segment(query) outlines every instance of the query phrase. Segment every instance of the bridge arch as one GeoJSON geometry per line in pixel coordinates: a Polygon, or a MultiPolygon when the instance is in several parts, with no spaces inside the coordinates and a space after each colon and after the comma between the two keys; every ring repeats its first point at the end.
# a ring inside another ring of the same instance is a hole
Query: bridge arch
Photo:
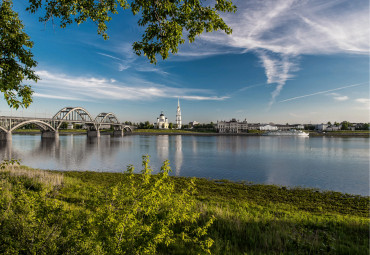
{"type": "Polygon", "coordinates": [[[102,113],[98,114],[94,121],[95,121],[98,130],[100,129],[102,124],[120,125],[120,123],[117,118],[113,113],[109,112],[110,113],[102,113]]]}
{"type": "Polygon", "coordinates": [[[0,134],[2,131],[6,133],[9,131],[3,127],[0,126],[0,134]]]}
{"type": "Polygon", "coordinates": [[[131,127],[129,126],[123,126],[123,130],[124,130],[128,132],[132,132],[133,131],[131,127]]]}
{"type": "Polygon", "coordinates": [[[9,132],[11,132],[25,125],[30,124],[34,124],[39,127],[42,131],[45,131],[50,130],[55,132],[57,130],[48,123],[38,120],[29,120],[20,123],[16,125],[9,130],[9,132]]]}
{"type": "Polygon", "coordinates": [[[75,122],[80,120],[86,122],[91,122],[91,126],[92,125],[96,128],[95,122],[89,112],[85,109],[81,107],[65,107],[56,113],[53,117],[53,121],[57,121],[60,123],[54,128],[58,131],[63,122],[67,122],[68,120],[73,121],[75,122]]]}

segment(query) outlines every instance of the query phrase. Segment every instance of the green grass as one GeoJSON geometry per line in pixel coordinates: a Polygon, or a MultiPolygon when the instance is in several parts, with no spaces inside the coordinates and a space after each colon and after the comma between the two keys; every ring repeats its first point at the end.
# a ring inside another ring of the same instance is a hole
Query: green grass
{"type": "Polygon", "coordinates": [[[60,128],[59,133],[70,133],[72,132],[85,133],[88,131],[84,129],[61,129],[60,128]]]}
{"type": "Polygon", "coordinates": [[[349,130],[340,130],[336,131],[326,131],[324,132],[331,133],[359,133],[370,134],[370,130],[353,130],[355,131],[349,130]]]}
{"type": "Polygon", "coordinates": [[[37,129],[17,129],[12,132],[15,132],[21,133],[26,132],[36,132],[34,133],[38,132],[41,132],[41,130],[37,129]]]}
{"type": "MultiPolygon", "coordinates": [[[[211,216],[215,216],[214,221],[207,230],[207,235],[215,241],[210,250],[214,254],[369,254],[369,197],[360,196],[328,191],[323,192],[315,189],[291,188],[269,185],[238,183],[222,180],[195,179],[196,192],[191,197],[196,201],[193,210],[201,214],[197,224],[202,227],[211,216]]],[[[15,229],[19,240],[7,233],[1,233],[9,235],[14,239],[7,239],[8,248],[0,243],[0,252],[11,251],[10,246],[19,252],[27,254],[25,247],[34,242],[36,247],[55,244],[59,250],[70,248],[70,253],[82,253],[94,247],[94,253],[108,253],[101,249],[109,236],[99,235],[99,239],[92,239],[97,228],[93,213],[98,213],[100,206],[111,203],[108,195],[110,190],[118,185],[129,186],[131,175],[119,173],[77,172],[73,171],[62,172],[33,170],[28,168],[17,168],[10,171],[0,172],[0,209],[0,230],[4,230],[1,224],[5,224],[10,229],[15,229]],[[9,188],[9,184],[15,187],[17,183],[27,187],[25,192],[39,194],[32,199],[45,196],[49,202],[45,205],[44,211],[26,215],[22,213],[32,209],[21,209],[16,206],[9,217],[10,197],[18,195],[18,199],[12,203],[22,203],[23,196],[9,188]],[[39,228],[41,235],[35,237],[35,233],[25,228],[42,223],[33,223],[33,219],[43,221],[45,232],[39,228]],[[8,214],[6,223],[1,213],[8,214]],[[48,178],[40,179],[43,171],[48,178]],[[43,220],[38,217],[43,215],[48,217],[43,220]],[[42,241],[36,246],[36,239],[42,241]],[[40,183],[48,188],[40,188],[40,183]],[[72,250],[77,246],[81,250],[72,250]],[[16,225],[20,221],[22,226],[16,225]]],[[[196,246],[179,241],[168,246],[163,244],[158,246],[156,254],[203,254],[196,246]]],[[[170,177],[175,185],[174,197],[189,186],[191,179],[183,177],[170,177]]],[[[131,178],[140,179],[141,175],[136,174],[131,178]]],[[[174,225],[175,233],[180,226],[174,225]]],[[[104,233],[108,234],[110,229],[106,229],[104,233]]]]}
{"type": "Polygon", "coordinates": [[[165,129],[135,129],[134,132],[152,133],[197,133],[199,132],[185,130],[169,129],[163,130],[165,129]]]}
{"type": "MultiPolygon", "coordinates": [[[[84,129],[61,129],[60,128],[59,133],[70,133],[72,132],[85,133],[88,131],[84,129]]],[[[41,132],[41,130],[37,129],[17,129],[12,132],[23,133],[29,133],[27,132],[34,133],[41,132]]]]}

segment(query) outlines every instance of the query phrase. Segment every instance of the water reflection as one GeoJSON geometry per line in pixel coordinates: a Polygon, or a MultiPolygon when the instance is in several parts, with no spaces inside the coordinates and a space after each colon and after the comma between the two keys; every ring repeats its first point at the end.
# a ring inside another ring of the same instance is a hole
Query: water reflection
{"type": "Polygon", "coordinates": [[[157,155],[158,157],[162,162],[168,159],[169,157],[169,136],[167,135],[158,135],[160,136],[156,136],[156,141],[157,155]]]}
{"type": "Polygon", "coordinates": [[[180,175],[180,171],[183,163],[182,143],[182,137],[181,135],[177,135],[176,137],[175,135],[175,167],[176,165],[175,171],[175,175],[178,176],[180,175]]]}
{"type": "Polygon", "coordinates": [[[284,137],[198,136],[135,136],[117,137],[103,136],[99,138],[90,138],[79,135],[61,136],[57,139],[41,139],[40,135],[13,135],[13,141],[0,141],[0,159],[21,159],[23,164],[36,168],[66,170],[121,171],[129,164],[133,164],[139,173],[141,166],[141,156],[147,154],[151,156],[151,165],[155,173],[159,170],[164,160],[169,159],[175,176],[191,176],[211,178],[215,179],[246,180],[258,183],[270,183],[289,186],[297,186],[314,187],[357,194],[369,194],[369,140],[365,138],[337,138],[315,137],[308,138],[284,137]]]}

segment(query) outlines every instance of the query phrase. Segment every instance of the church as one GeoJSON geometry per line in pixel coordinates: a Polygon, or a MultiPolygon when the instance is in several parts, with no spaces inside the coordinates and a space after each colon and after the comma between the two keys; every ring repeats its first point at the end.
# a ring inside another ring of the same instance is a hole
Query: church
{"type": "Polygon", "coordinates": [[[161,129],[168,129],[169,127],[168,118],[163,114],[163,110],[160,115],[157,119],[157,121],[158,122],[154,123],[154,128],[161,129]]]}
{"type": "MultiPolygon", "coordinates": [[[[158,122],[154,123],[154,128],[159,129],[168,129],[169,127],[168,118],[163,114],[163,110],[160,115],[157,119],[157,121],[158,122]]],[[[182,125],[181,114],[181,110],[179,100],[178,98],[178,103],[176,115],[176,127],[177,129],[181,129],[182,125]]]]}

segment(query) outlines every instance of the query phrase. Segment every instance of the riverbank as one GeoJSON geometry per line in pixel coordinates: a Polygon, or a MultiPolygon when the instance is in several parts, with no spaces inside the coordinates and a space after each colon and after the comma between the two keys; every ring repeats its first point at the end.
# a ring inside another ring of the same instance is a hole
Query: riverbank
{"type": "MultiPolygon", "coordinates": [[[[204,136],[260,136],[265,132],[261,131],[257,131],[248,133],[228,133],[206,132],[199,132],[184,130],[161,130],[150,129],[146,130],[136,130],[133,132],[126,133],[126,135],[148,135],[152,136],[159,135],[181,135],[204,136]]],[[[370,131],[335,131],[327,132],[305,131],[308,132],[310,137],[355,137],[370,138],[370,131]]],[[[60,130],[59,133],[61,135],[86,135],[88,131],[84,130],[60,130]]],[[[41,134],[40,130],[17,130],[12,133],[17,134],[30,135],[41,134]]],[[[101,135],[108,135],[113,132],[106,130],[101,131],[101,135]]]]}
{"type": "Polygon", "coordinates": [[[369,254],[369,197],[357,196],[328,191],[324,192],[318,190],[232,182],[221,180],[192,179],[183,177],[166,177],[161,175],[84,172],[69,171],[65,172],[36,170],[24,167],[9,167],[0,171],[0,208],[3,215],[0,219],[0,252],[49,254],[54,253],[78,253],[111,254],[117,252],[116,247],[127,248],[124,244],[150,247],[155,245],[157,254],[206,254],[208,244],[213,254],[369,254]],[[157,232],[158,228],[164,231],[162,219],[176,219],[166,232],[157,232]],[[126,211],[126,208],[137,208],[138,212],[126,211]],[[186,233],[183,240],[181,233],[184,229],[186,233]],[[192,223],[185,219],[197,219],[192,223]],[[173,186],[173,191],[167,189],[173,186]]]}
{"type": "Polygon", "coordinates": [[[313,137],[317,136],[334,137],[359,137],[370,138],[370,131],[330,131],[328,132],[309,132],[309,135],[313,137]]]}

